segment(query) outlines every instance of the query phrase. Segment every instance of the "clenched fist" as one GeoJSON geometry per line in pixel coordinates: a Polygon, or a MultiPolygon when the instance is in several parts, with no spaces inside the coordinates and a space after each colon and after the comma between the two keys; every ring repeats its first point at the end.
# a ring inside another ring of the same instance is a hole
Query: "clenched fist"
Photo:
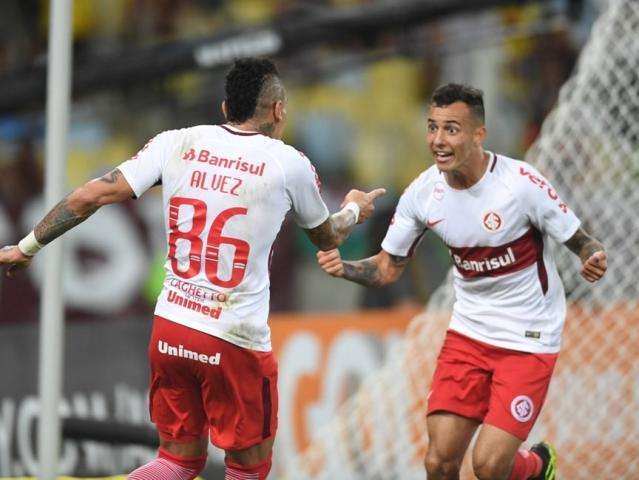
{"type": "Polygon", "coordinates": [[[12,277],[17,270],[23,269],[29,266],[33,258],[30,256],[24,255],[16,245],[12,246],[6,246],[0,249],[0,265],[8,266],[6,273],[7,277],[12,277]]]}
{"type": "Polygon", "coordinates": [[[344,273],[344,268],[340,253],[338,249],[335,249],[327,251],[318,251],[317,254],[318,263],[323,270],[327,273],[335,277],[343,277],[344,273]]]}
{"type": "Polygon", "coordinates": [[[581,272],[580,272],[583,278],[590,282],[595,282],[602,278],[607,269],[607,254],[603,251],[597,251],[590,256],[583,264],[581,272]]]}

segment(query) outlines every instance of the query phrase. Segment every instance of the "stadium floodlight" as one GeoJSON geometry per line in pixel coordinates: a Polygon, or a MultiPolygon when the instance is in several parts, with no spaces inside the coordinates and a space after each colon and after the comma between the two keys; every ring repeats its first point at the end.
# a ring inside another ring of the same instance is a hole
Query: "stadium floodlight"
{"type": "MultiPolygon", "coordinates": [[[[40,307],[40,345],[39,378],[40,415],[38,442],[39,462],[39,478],[43,480],[56,479],[61,436],[59,408],[62,386],[64,331],[62,288],[62,241],[53,242],[43,253],[45,264],[40,307]]],[[[51,208],[63,197],[66,171],[67,137],[69,114],[71,63],[72,50],[71,43],[71,22],[72,0],[53,0],[51,3],[47,87],[46,132],[45,197],[45,211],[51,208]]]]}

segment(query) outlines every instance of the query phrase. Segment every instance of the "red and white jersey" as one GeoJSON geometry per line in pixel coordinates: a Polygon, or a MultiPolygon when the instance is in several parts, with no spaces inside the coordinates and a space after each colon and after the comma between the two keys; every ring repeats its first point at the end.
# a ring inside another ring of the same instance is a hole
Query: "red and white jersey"
{"type": "Polygon", "coordinates": [[[164,132],[156,136],[134,157],[118,167],[138,197],[152,186],[162,183],[168,255],[165,265],[166,277],[154,311],[157,315],[252,350],[267,351],[271,350],[270,331],[267,321],[269,309],[269,263],[272,246],[287,212],[292,209],[297,223],[304,229],[315,228],[328,218],[329,213],[320,195],[317,176],[310,162],[303,154],[282,142],[257,133],[244,132],[227,125],[205,125],[164,132]]]}
{"type": "Polygon", "coordinates": [[[456,297],[450,328],[474,339],[499,347],[534,353],[553,353],[559,351],[565,315],[565,293],[551,252],[547,245],[548,236],[563,244],[578,230],[580,222],[545,178],[534,168],[525,162],[490,153],[488,168],[482,178],[470,188],[459,190],[450,187],[436,165],[422,173],[406,190],[401,197],[393,220],[381,247],[391,255],[408,256],[427,229],[434,231],[448,245],[454,264],[454,285],[456,297]]]}

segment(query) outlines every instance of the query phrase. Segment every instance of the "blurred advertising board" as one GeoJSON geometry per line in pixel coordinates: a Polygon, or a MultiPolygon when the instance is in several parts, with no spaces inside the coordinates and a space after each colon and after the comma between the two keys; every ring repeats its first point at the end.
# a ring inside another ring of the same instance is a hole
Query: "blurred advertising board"
{"type": "MultiPolygon", "coordinates": [[[[307,445],[312,433],[331,418],[340,404],[357,386],[363,377],[381,366],[390,347],[399,340],[405,327],[416,312],[402,309],[365,311],[341,314],[272,315],[273,346],[279,361],[279,430],[276,443],[275,468],[277,472],[278,458],[294,454],[307,445]]],[[[60,411],[62,416],[140,425],[148,424],[147,389],[148,374],[147,345],[151,324],[150,319],[135,317],[128,320],[70,322],[67,326],[65,350],[65,386],[60,411]]],[[[16,323],[0,323],[0,477],[34,475],[37,468],[35,437],[39,409],[37,399],[38,329],[36,322],[16,323]]],[[[65,440],[63,444],[60,461],[61,474],[91,476],[121,474],[156,456],[152,448],[131,445],[116,447],[93,441],[65,440]]],[[[212,452],[212,462],[221,462],[220,452],[212,452]]]]}

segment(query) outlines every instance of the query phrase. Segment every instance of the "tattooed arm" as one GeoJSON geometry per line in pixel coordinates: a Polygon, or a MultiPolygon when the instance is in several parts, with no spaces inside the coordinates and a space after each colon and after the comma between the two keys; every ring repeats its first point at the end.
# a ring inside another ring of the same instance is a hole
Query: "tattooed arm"
{"type": "Polygon", "coordinates": [[[580,258],[582,265],[581,275],[589,282],[594,282],[600,279],[604,275],[607,268],[607,256],[603,245],[597,240],[590,236],[580,227],[575,234],[563,244],[580,258]]]}
{"type": "Polygon", "coordinates": [[[330,250],[336,248],[346,240],[357,223],[361,223],[371,216],[374,209],[374,200],[385,193],[385,189],[379,188],[367,193],[357,190],[351,190],[344,198],[343,205],[352,202],[358,205],[359,211],[358,219],[354,212],[346,208],[332,215],[324,222],[317,227],[305,230],[310,240],[321,250],[330,250]]]}
{"type": "Polygon", "coordinates": [[[332,215],[324,222],[317,227],[312,229],[305,230],[310,240],[319,248],[325,250],[336,248],[348,237],[356,224],[355,214],[347,210],[343,210],[332,215]]]}
{"type": "MultiPolygon", "coordinates": [[[[68,195],[46,214],[44,218],[37,224],[34,230],[25,240],[30,239],[31,244],[44,246],[74,227],[81,223],[98,210],[101,206],[126,200],[133,195],[133,191],[118,168],[100,178],[93,180],[78,188],[68,195]]],[[[17,246],[8,246],[0,249],[0,265],[9,265],[7,273],[10,277],[16,269],[24,268],[30,264],[33,254],[27,255],[17,246]]]]}
{"type": "Polygon", "coordinates": [[[94,213],[102,206],[113,203],[121,202],[133,196],[133,191],[118,168],[100,178],[93,180],[78,188],[58,203],[37,225],[34,230],[36,240],[44,246],[61,235],[84,221],[94,213]]]}
{"type": "Polygon", "coordinates": [[[360,260],[354,261],[342,261],[339,251],[336,249],[326,252],[320,251],[317,254],[318,262],[322,269],[331,275],[339,278],[343,278],[368,287],[381,287],[393,283],[398,280],[408,262],[409,257],[403,257],[392,255],[382,250],[375,256],[360,260]]]}

